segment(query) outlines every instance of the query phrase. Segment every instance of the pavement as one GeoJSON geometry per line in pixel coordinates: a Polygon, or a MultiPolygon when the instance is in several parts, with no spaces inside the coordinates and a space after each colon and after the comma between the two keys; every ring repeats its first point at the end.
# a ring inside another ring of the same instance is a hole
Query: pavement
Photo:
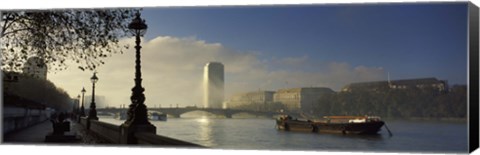
{"type": "MultiPolygon", "coordinates": [[[[51,122],[47,120],[41,123],[31,126],[27,128],[16,131],[3,135],[3,139],[2,143],[9,144],[45,144],[45,138],[49,133],[53,132],[53,127],[51,122]]],[[[77,136],[81,140],[73,142],[68,142],[68,144],[107,144],[109,143],[91,134],[88,134],[88,131],[82,125],[71,120],[67,120],[70,121],[70,130],[69,134],[73,134],[77,136]]]]}
{"type": "Polygon", "coordinates": [[[27,128],[16,131],[3,135],[3,139],[2,143],[44,143],[45,137],[48,133],[53,132],[53,128],[51,122],[47,120],[41,123],[31,126],[27,128]]]}

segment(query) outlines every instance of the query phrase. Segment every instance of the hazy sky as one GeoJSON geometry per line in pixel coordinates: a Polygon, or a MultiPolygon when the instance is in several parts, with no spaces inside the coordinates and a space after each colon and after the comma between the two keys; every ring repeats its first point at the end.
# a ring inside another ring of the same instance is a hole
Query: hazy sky
{"type": "MultiPolygon", "coordinates": [[[[386,80],[388,72],[391,79],[404,79],[433,77],[443,80],[448,80],[449,84],[465,84],[467,75],[467,3],[453,3],[435,4],[422,4],[371,5],[347,5],[271,6],[215,7],[178,7],[146,8],[141,12],[149,27],[146,35],[142,42],[142,70],[147,106],[160,105],[164,107],[177,104],[182,106],[202,103],[202,88],[203,66],[210,61],[222,62],[225,66],[225,91],[227,99],[232,94],[249,91],[312,86],[327,87],[337,90],[351,82],[386,80]]],[[[117,106],[130,103],[129,99],[134,82],[134,49],[130,51],[105,59],[106,63],[98,69],[99,81],[97,85],[96,94],[105,96],[109,106],[117,106]]],[[[64,89],[72,96],[77,96],[84,85],[87,90],[87,94],[91,94],[91,84],[89,80],[93,72],[83,72],[72,66],[66,71],[48,74],[49,79],[64,89]]],[[[134,44],[134,40],[126,39],[124,43],[134,44]]]]}

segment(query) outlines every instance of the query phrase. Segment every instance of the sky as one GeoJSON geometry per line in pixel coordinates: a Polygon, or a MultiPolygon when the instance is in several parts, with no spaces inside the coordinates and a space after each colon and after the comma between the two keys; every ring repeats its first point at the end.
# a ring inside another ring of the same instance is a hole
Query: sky
{"type": "MultiPolygon", "coordinates": [[[[449,84],[466,84],[467,74],[467,3],[407,3],[402,4],[373,4],[309,5],[201,7],[145,7],[141,13],[148,26],[148,30],[142,41],[142,74],[147,106],[159,106],[166,107],[177,104],[181,106],[202,105],[202,90],[203,66],[210,61],[216,61],[225,64],[225,87],[226,101],[231,95],[249,91],[268,90],[273,91],[284,88],[307,87],[327,87],[337,91],[348,83],[387,80],[389,74],[390,80],[434,77],[440,80],[447,80],[449,84]]],[[[99,67],[97,75],[100,81],[96,84],[96,94],[105,96],[109,106],[129,105],[130,90],[134,85],[134,49],[105,59],[106,64],[99,67]]],[[[93,73],[79,70],[74,64],[65,71],[48,74],[48,79],[67,91],[72,97],[78,95],[84,85],[88,95],[91,91],[91,84],[89,80],[93,73]]],[[[134,45],[134,41],[130,38],[122,40],[122,43],[134,45]]]]}

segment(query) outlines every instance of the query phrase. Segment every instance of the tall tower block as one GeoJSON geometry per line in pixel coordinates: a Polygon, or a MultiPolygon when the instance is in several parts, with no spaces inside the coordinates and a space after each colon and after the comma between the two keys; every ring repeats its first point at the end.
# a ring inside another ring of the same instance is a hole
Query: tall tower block
{"type": "Polygon", "coordinates": [[[216,62],[210,62],[205,65],[204,70],[204,106],[210,108],[221,108],[223,107],[224,95],[224,66],[222,63],[216,62]]]}

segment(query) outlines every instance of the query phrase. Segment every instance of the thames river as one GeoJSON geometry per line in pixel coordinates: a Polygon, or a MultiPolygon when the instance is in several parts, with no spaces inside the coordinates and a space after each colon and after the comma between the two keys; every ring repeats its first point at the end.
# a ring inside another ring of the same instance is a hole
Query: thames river
{"type": "MultiPolygon", "coordinates": [[[[385,121],[394,135],[390,137],[385,128],[382,128],[378,135],[350,135],[309,133],[281,131],[275,129],[275,123],[274,119],[264,118],[235,118],[231,119],[202,117],[200,118],[170,118],[166,121],[151,121],[151,123],[157,127],[157,134],[199,144],[213,148],[226,149],[259,150],[282,150],[335,151],[358,151],[367,152],[372,151],[379,152],[402,152],[467,153],[468,146],[467,137],[467,126],[465,122],[417,121],[385,121]]],[[[118,125],[122,124],[124,120],[118,120],[108,117],[101,117],[100,120],[106,122],[118,125]]]]}

